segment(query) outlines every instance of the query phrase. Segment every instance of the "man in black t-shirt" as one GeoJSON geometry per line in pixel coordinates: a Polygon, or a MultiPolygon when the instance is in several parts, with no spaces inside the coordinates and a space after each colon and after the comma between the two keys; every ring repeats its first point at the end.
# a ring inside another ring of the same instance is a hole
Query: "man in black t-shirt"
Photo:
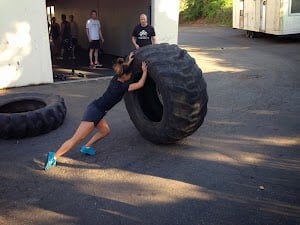
{"type": "Polygon", "coordinates": [[[149,25],[147,21],[147,17],[145,14],[141,14],[140,17],[140,24],[137,25],[134,29],[132,33],[132,42],[135,47],[135,49],[137,49],[144,46],[154,44],[156,43],[156,36],[154,28],[150,25],[149,25]]]}

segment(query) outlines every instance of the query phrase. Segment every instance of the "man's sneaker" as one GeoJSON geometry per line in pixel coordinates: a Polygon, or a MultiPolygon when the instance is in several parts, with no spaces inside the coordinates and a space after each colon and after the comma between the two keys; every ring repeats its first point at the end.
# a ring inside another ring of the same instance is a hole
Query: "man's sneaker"
{"type": "Polygon", "coordinates": [[[102,64],[98,62],[94,64],[96,65],[95,66],[96,68],[103,67],[103,64],[102,64]]]}
{"type": "Polygon", "coordinates": [[[96,150],[91,147],[82,146],[80,150],[80,152],[88,155],[95,155],[96,154],[96,150]]]}
{"type": "Polygon", "coordinates": [[[55,152],[49,152],[47,158],[47,159],[45,163],[44,169],[47,170],[52,167],[55,167],[56,165],[56,161],[55,152]]]}

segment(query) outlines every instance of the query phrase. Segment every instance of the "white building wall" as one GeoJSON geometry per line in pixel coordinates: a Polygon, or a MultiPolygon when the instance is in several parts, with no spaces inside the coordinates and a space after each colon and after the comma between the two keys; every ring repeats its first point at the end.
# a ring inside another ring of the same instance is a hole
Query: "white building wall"
{"type": "Polygon", "coordinates": [[[178,31],[179,11],[179,7],[180,1],[178,0],[152,0],[153,22],[154,23],[152,23],[155,28],[159,44],[160,43],[164,43],[177,44],[178,42],[178,31]]]}
{"type": "MultiPolygon", "coordinates": [[[[53,82],[53,77],[52,66],[49,43],[47,18],[46,9],[46,0],[0,0],[0,7],[1,18],[0,23],[0,89],[53,82]]],[[[179,4],[179,0],[130,0],[126,1],[120,0],[78,0],[74,1],[68,0],[49,0],[47,4],[54,5],[58,11],[55,11],[58,22],[60,22],[60,15],[63,13],[67,15],[74,14],[76,19],[80,26],[80,39],[83,45],[87,45],[85,33],[85,21],[89,18],[90,10],[95,9],[99,11],[102,22],[105,41],[104,49],[106,53],[123,56],[129,53],[133,48],[131,41],[131,34],[133,29],[139,22],[139,15],[142,13],[147,13],[156,31],[159,44],[163,42],[177,44],[178,36],[179,4]]]]}
{"type": "Polygon", "coordinates": [[[0,0],[0,7],[1,18],[0,23],[0,89],[34,84],[49,83],[53,82],[52,68],[51,63],[49,43],[46,17],[45,6],[45,1],[29,0],[12,0],[8,1],[0,0]]]}

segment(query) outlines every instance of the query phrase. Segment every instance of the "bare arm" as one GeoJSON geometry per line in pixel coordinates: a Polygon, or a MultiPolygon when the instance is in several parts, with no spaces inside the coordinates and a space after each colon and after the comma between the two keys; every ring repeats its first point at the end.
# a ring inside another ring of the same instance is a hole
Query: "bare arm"
{"type": "Polygon", "coordinates": [[[156,36],[152,36],[151,38],[152,42],[152,44],[157,44],[157,40],[156,36]]]}
{"type": "Polygon", "coordinates": [[[90,29],[86,28],[86,32],[89,42],[91,42],[89,34],[89,30],[90,29]]]}
{"type": "Polygon", "coordinates": [[[132,42],[135,48],[138,49],[139,49],[139,46],[136,42],[136,37],[134,36],[132,36],[132,42]]]}
{"type": "Polygon", "coordinates": [[[50,27],[49,35],[49,39],[52,35],[52,27],[50,27]]]}
{"type": "Polygon", "coordinates": [[[100,38],[103,43],[104,41],[104,40],[101,29],[100,27],[99,32],[100,38]]]}
{"type": "Polygon", "coordinates": [[[130,52],[128,59],[128,61],[124,63],[124,64],[129,66],[133,60],[134,58],[134,52],[130,52]]]}
{"type": "Polygon", "coordinates": [[[145,62],[142,62],[142,68],[143,72],[142,76],[138,82],[133,83],[129,85],[128,91],[132,91],[142,88],[144,86],[147,76],[147,66],[145,62]]]}

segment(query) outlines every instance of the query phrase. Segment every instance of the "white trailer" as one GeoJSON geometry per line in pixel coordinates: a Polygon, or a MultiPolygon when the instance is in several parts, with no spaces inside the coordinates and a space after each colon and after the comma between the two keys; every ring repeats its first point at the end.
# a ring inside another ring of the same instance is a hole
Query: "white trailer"
{"type": "Polygon", "coordinates": [[[300,0],[233,0],[233,28],[241,29],[246,30],[246,35],[251,38],[254,37],[255,33],[258,32],[266,33],[276,35],[281,35],[300,34],[300,0]]]}

